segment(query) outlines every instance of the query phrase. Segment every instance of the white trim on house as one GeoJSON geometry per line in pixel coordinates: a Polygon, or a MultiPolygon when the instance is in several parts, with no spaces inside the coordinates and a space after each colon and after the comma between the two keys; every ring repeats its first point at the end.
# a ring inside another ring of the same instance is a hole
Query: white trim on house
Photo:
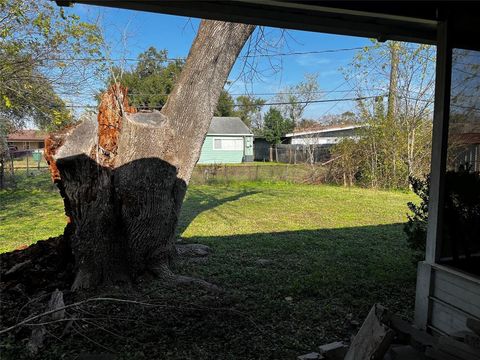
{"type": "Polygon", "coordinates": [[[301,138],[303,137],[296,138],[292,138],[291,143],[293,145],[329,145],[336,144],[341,141],[339,140],[346,139],[352,139],[356,141],[360,140],[360,136],[338,136],[334,137],[311,137],[301,138]]]}
{"type": "Polygon", "coordinates": [[[299,132],[289,133],[284,136],[287,137],[291,137],[298,136],[315,134],[320,133],[324,133],[337,131],[348,130],[365,127],[365,125],[352,125],[350,126],[343,127],[329,128],[309,131],[299,132]]]}
{"type": "Polygon", "coordinates": [[[231,136],[229,137],[212,137],[212,149],[215,151],[244,151],[245,146],[245,142],[244,137],[235,136],[235,137],[231,136]],[[222,144],[222,148],[218,148],[214,145],[216,144],[216,140],[222,140],[223,144],[223,140],[234,141],[233,148],[224,148],[222,144]],[[237,146],[237,142],[239,143],[241,142],[240,146],[237,146]]]}

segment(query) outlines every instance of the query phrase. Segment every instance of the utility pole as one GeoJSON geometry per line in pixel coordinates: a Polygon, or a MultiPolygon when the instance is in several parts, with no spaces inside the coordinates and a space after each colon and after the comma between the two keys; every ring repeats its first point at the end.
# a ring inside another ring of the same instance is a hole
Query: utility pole
{"type": "Polygon", "coordinates": [[[396,107],[396,103],[398,84],[398,77],[399,55],[399,47],[400,47],[398,42],[391,42],[390,46],[391,64],[390,76],[388,96],[388,100],[387,117],[390,121],[394,121],[396,107]]]}
{"type": "Polygon", "coordinates": [[[396,113],[396,104],[398,84],[399,50],[400,44],[394,41],[389,44],[390,50],[391,60],[390,79],[389,83],[387,115],[387,123],[391,131],[392,131],[391,135],[393,177],[393,183],[392,185],[396,186],[396,173],[397,151],[397,146],[398,138],[397,140],[396,121],[395,117],[396,113]]]}

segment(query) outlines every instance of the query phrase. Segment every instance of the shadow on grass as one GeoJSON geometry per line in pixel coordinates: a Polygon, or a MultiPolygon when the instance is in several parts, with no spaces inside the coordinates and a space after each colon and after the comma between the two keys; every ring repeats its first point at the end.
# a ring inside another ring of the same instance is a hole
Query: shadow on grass
{"type": "MultiPolygon", "coordinates": [[[[145,288],[150,300],[155,299],[157,306],[146,308],[116,304],[125,321],[116,314],[100,324],[121,334],[121,337],[113,337],[98,327],[82,327],[83,336],[67,337],[63,343],[55,343],[57,352],[102,351],[99,347],[84,338],[95,339],[105,347],[120,353],[119,359],[163,358],[166,353],[169,359],[291,359],[315,349],[321,344],[339,340],[348,340],[358,329],[373,304],[379,301],[394,312],[411,316],[414,302],[415,282],[415,269],[403,236],[401,224],[324,229],[214,237],[197,237],[190,240],[211,245],[215,251],[206,264],[186,263],[178,268],[177,272],[199,276],[222,286],[226,293],[213,295],[206,293],[204,289],[190,286],[171,289],[152,283],[145,288]],[[140,345],[142,354],[131,352],[140,345]],[[271,261],[259,263],[259,258],[271,261]]],[[[103,304],[91,309],[93,319],[111,313],[111,304],[103,304]]]]}
{"type": "Polygon", "coordinates": [[[190,188],[182,207],[182,212],[176,229],[177,234],[182,234],[199,214],[205,211],[207,211],[226,203],[235,201],[247,196],[259,193],[259,191],[249,190],[243,190],[242,192],[238,192],[231,196],[226,197],[216,196],[197,188],[190,188]]]}
{"type": "Polygon", "coordinates": [[[312,297],[324,301],[336,299],[345,306],[358,304],[365,313],[374,302],[384,302],[395,310],[407,315],[413,305],[416,271],[413,254],[407,245],[403,231],[403,223],[331,229],[322,229],[241,235],[187,238],[188,242],[202,243],[212,247],[214,253],[207,266],[192,267],[194,273],[227,288],[245,289],[253,295],[259,291],[270,296],[312,297]]]}

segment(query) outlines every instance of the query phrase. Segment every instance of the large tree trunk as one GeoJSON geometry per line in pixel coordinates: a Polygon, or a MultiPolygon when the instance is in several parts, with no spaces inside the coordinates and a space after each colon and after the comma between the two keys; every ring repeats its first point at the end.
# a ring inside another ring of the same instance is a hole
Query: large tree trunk
{"type": "Polygon", "coordinates": [[[77,276],[72,289],[84,288],[122,281],[129,282],[148,270],[159,275],[168,273],[168,266],[174,251],[174,236],[182,203],[191,174],[196,163],[220,94],[229,73],[241,49],[253,30],[254,26],[214,21],[202,21],[181,75],[161,112],[137,112],[128,106],[126,91],[116,85],[103,95],[98,115],[88,116],[79,124],[63,132],[52,135],[47,142],[46,155],[51,167],[52,175],[59,187],[64,198],[66,212],[72,221],[67,231],[76,263],[77,276]]]}

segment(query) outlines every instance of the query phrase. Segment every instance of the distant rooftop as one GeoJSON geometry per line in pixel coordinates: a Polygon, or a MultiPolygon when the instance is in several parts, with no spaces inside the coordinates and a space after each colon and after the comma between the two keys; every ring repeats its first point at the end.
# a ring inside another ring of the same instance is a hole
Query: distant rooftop
{"type": "Polygon", "coordinates": [[[295,130],[291,133],[284,135],[287,137],[299,136],[304,135],[308,135],[320,133],[340,131],[353,129],[360,128],[364,127],[366,125],[353,124],[331,125],[319,125],[317,126],[295,130]]]}
{"type": "Polygon", "coordinates": [[[243,122],[239,117],[213,117],[208,131],[208,135],[251,135],[252,133],[250,130],[243,122]]]}
{"type": "Polygon", "coordinates": [[[47,135],[48,134],[44,132],[39,130],[26,129],[28,130],[20,130],[15,132],[8,135],[7,140],[8,141],[12,142],[13,141],[43,141],[46,139],[47,135]]]}

